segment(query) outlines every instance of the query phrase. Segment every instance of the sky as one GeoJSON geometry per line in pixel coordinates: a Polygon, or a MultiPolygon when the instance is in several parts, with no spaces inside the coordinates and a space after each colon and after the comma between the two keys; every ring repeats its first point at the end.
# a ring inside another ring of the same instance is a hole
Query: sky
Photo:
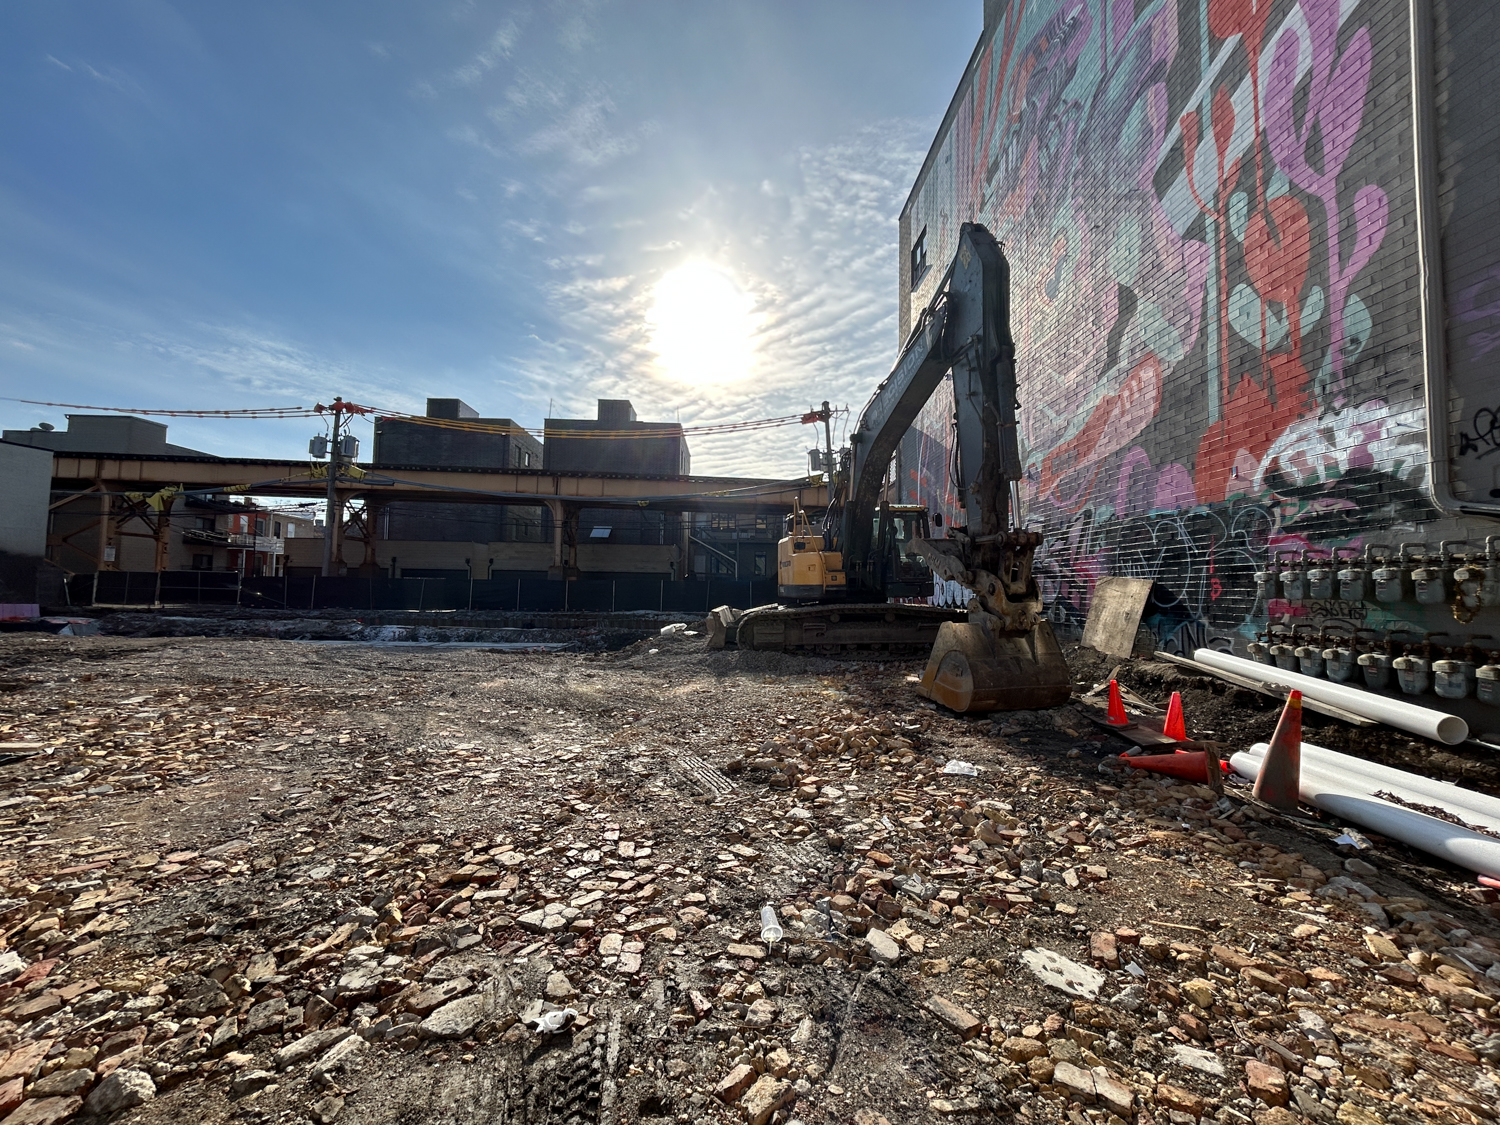
{"type": "MultiPolygon", "coordinates": [[[[483,414],[537,427],[545,417],[594,417],[596,398],[631,398],[641,419],[704,424],[795,414],[825,399],[857,412],[890,368],[897,351],[897,215],[982,28],[981,0],[660,0],[391,3],[382,0],[192,4],[143,0],[19,0],[0,11],[0,373],[0,396],[100,406],[201,409],[310,404],[336,395],[384,409],[423,413],[427,396],[461,398],[483,414]]],[[[694,474],[789,476],[805,473],[810,427],[691,441],[694,474]]],[[[317,422],[170,420],[169,441],[223,455],[302,457],[317,422]]],[[[65,426],[64,410],[0,401],[4,427],[65,426]]]]}

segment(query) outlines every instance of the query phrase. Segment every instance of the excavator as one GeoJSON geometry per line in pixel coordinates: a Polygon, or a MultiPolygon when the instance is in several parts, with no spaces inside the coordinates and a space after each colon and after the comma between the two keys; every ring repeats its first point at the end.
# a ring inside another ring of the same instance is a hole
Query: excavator
{"type": "Polygon", "coordinates": [[[743,649],[836,653],[854,651],[931,652],[917,693],[959,713],[1046,708],[1063,704],[1070,694],[1070,672],[1043,608],[1032,566],[1042,535],[1019,526],[1021,466],[1017,434],[1015,348],[1009,325],[1009,265],[1000,246],[984,226],[967,223],[960,230],[956,255],[891,371],[864,408],[832,477],[829,506],[819,524],[798,508],[778,549],[778,604],[752,608],[737,619],[736,642],[743,649]],[[956,483],[966,522],[934,538],[924,507],[881,503],[887,471],[898,443],[949,371],[953,375],[957,448],[956,483]],[[965,611],[891,600],[932,590],[931,574],[962,586],[970,595],[965,611]]]}

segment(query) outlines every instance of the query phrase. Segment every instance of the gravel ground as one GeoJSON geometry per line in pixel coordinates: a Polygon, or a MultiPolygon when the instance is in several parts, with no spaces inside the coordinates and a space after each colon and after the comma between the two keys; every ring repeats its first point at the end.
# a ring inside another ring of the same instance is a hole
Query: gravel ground
{"type": "MultiPolygon", "coordinates": [[[[1335,846],[1336,826],[1280,818],[1245,799],[1121,771],[1118,743],[1076,706],[974,721],[935,711],[911,691],[918,666],[705,651],[700,637],[657,637],[611,652],[514,652],[335,645],[247,637],[64,638],[0,637],[0,1123],[20,1125],[110,1114],[129,1122],[910,1122],[993,1116],[1085,1125],[1258,1125],[1495,1120],[1500,907],[1460,874],[1383,843],[1358,854],[1335,846]],[[785,940],[762,941],[761,906],[773,907],[785,940]]],[[[1152,665],[1134,667],[1138,691],[1166,687],[1152,665]]]]}

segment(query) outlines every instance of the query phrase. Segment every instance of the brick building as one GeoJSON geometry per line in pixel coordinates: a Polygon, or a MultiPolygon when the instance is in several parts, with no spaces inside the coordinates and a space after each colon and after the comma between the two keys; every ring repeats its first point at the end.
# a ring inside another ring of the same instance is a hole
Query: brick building
{"type": "MultiPolygon", "coordinates": [[[[1082,623],[1098,576],[1153,577],[1162,589],[1151,620],[1160,645],[1180,650],[1204,644],[1239,648],[1272,623],[1391,633],[1456,629],[1450,605],[1292,597],[1296,589],[1263,577],[1283,563],[1384,552],[1478,552],[1500,526],[1500,382],[1492,375],[1500,340],[1500,229],[1493,221],[1500,177],[1496,83],[1500,6],[1436,0],[1276,0],[1271,4],[988,0],[982,34],[900,216],[900,331],[903,341],[941,282],[963,221],[983,222],[1003,244],[1011,266],[1027,522],[1049,534],[1039,565],[1052,615],[1064,633],[1082,623]]],[[[903,443],[896,465],[902,496],[951,513],[950,391],[935,398],[903,443]]],[[[1486,608],[1458,634],[1500,634],[1500,610],[1486,608]]]]}

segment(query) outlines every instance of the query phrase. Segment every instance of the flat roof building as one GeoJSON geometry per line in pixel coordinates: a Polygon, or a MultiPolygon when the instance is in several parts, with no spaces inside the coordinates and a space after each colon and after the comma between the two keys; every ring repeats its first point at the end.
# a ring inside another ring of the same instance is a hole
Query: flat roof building
{"type": "Polygon", "coordinates": [[[570,419],[550,418],[546,419],[543,468],[556,471],[602,472],[649,476],[684,476],[690,474],[690,455],[681,424],[674,422],[643,422],[638,420],[630,400],[599,399],[597,419],[570,419]]]}
{"type": "Polygon", "coordinates": [[[129,415],[95,415],[67,414],[68,428],[62,432],[44,425],[25,430],[5,430],[0,436],[6,442],[66,453],[108,453],[144,456],[179,456],[206,457],[212,454],[167,443],[167,424],[129,415]]]}
{"type": "Polygon", "coordinates": [[[542,444],[510,418],[483,418],[468,404],[457,398],[427,398],[426,417],[443,422],[465,423],[472,427],[444,426],[403,419],[379,418],[375,424],[372,464],[376,466],[433,466],[449,468],[541,468],[543,456],[542,444]]]}

